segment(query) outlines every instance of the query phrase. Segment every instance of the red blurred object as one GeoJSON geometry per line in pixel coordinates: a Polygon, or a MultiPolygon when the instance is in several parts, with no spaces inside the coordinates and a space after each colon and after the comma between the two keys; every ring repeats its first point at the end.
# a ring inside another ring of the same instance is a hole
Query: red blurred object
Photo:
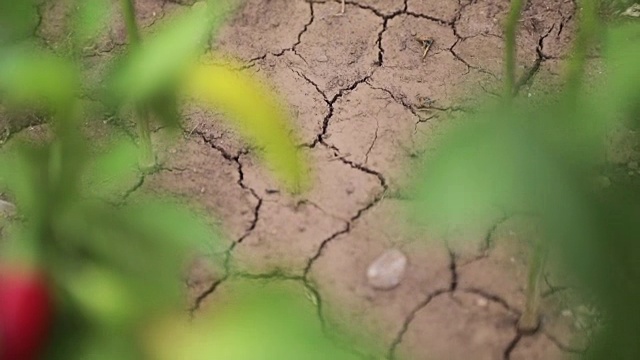
{"type": "Polygon", "coordinates": [[[0,360],[35,360],[39,358],[47,340],[53,313],[52,299],[46,275],[33,270],[17,270],[2,268],[0,272],[0,360]]]}

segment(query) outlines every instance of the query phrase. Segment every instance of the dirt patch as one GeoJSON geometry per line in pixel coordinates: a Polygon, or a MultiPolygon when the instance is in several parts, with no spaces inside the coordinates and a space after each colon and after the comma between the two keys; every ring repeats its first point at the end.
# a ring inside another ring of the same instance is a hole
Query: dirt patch
{"type": "Polygon", "coordinates": [[[402,342],[395,350],[401,358],[432,359],[447,359],[458,360],[467,359],[470,355],[475,359],[502,359],[505,351],[516,336],[514,326],[517,319],[516,315],[507,309],[501,304],[476,294],[459,292],[454,294],[443,294],[432,298],[415,315],[414,320],[403,335],[402,342]],[[417,348],[424,349],[419,353],[415,353],[417,348]]]}

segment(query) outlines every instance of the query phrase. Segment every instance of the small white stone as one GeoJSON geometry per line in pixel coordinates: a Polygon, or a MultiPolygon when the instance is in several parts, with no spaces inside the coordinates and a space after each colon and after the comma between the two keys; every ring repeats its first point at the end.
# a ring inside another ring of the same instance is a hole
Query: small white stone
{"type": "Polygon", "coordinates": [[[328,60],[327,56],[325,55],[320,55],[319,57],[318,55],[317,61],[320,62],[327,62],[328,60]]]}
{"type": "Polygon", "coordinates": [[[367,277],[369,285],[376,289],[385,290],[389,290],[394,288],[399,285],[405,272],[408,261],[405,255],[400,251],[396,249],[391,249],[386,251],[371,263],[367,270],[367,277]]]}
{"type": "Polygon", "coordinates": [[[476,305],[480,307],[486,307],[488,304],[488,300],[482,297],[478,297],[476,301],[476,305]]]}

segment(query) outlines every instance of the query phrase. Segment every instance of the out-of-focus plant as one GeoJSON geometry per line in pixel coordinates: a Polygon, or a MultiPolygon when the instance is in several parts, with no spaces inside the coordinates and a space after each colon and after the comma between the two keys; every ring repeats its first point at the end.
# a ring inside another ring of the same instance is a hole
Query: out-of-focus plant
{"type": "Polygon", "coordinates": [[[240,282],[231,289],[227,289],[235,295],[226,302],[213,303],[217,306],[215,313],[205,314],[188,324],[183,321],[171,319],[154,327],[146,338],[148,347],[153,350],[153,358],[161,360],[180,359],[204,360],[213,358],[231,360],[266,359],[270,360],[291,359],[307,359],[316,360],[330,359],[343,360],[360,358],[340,348],[323,335],[321,324],[318,320],[315,306],[300,292],[281,286],[276,282],[272,286],[240,282]]]}
{"type": "MultiPolygon", "coordinates": [[[[149,137],[150,113],[168,125],[178,125],[178,100],[183,97],[223,111],[236,123],[243,134],[258,147],[277,175],[292,189],[298,190],[303,182],[303,170],[287,119],[287,114],[267,88],[253,78],[230,70],[231,64],[209,65],[198,62],[202,42],[220,21],[215,0],[200,4],[177,16],[147,39],[140,40],[131,1],[122,1],[131,43],[130,51],[113,67],[104,94],[106,102],[125,108],[129,106],[137,109],[142,155],[127,139],[116,140],[100,151],[88,146],[81,134],[81,79],[76,60],[77,51],[98,28],[91,20],[104,6],[106,0],[79,1],[71,54],[64,57],[38,47],[30,38],[34,25],[29,22],[36,8],[35,1],[13,2],[1,0],[0,5],[0,23],[4,26],[0,38],[0,98],[7,109],[30,109],[46,115],[51,126],[51,137],[46,140],[5,145],[0,155],[0,190],[17,205],[20,221],[13,221],[3,232],[2,266],[0,270],[0,359],[71,358],[138,359],[149,353],[156,359],[163,353],[143,347],[143,333],[167,316],[166,312],[179,314],[182,296],[179,276],[185,265],[186,254],[216,245],[216,235],[198,217],[168,201],[144,200],[117,206],[104,201],[118,196],[117,192],[137,169],[136,162],[147,170],[155,164],[149,137]],[[4,32],[5,23],[10,31],[4,32]]],[[[183,349],[186,358],[217,356],[219,349],[207,347],[205,353],[183,349]]],[[[300,342],[310,339],[298,329],[285,335],[301,335],[300,342]]],[[[224,327],[215,332],[220,339],[229,338],[224,327]]],[[[179,338],[189,344],[195,332],[179,338]]],[[[281,318],[262,318],[276,324],[281,318]]]]}
{"type": "Polygon", "coordinates": [[[80,137],[74,90],[77,81],[71,67],[45,52],[25,51],[4,58],[0,68],[0,82],[7,105],[40,104],[53,115],[54,137],[42,143],[14,144],[0,159],[0,182],[2,189],[12,196],[24,221],[13,223],[8,232],[10,239],[2,244],[3,267],[0,276],[0,341],[3,359],[38,359],[46,348],[47,358],[81,358],[119,354],[119,358],[135,358],[136,331],[141,321],[168,307],[181,303],[179,274],[182,270],[187,251],[196,251],[195,247],[215,243],[214,233],[196,217],[172,204],[154,201],[119,207],[92,198],[98,189],[89,189],[87,185],[101,184],[101,180],[123,181],[127,172],[135,171],[136,148],[124,142],[115,146],[121,149],[116,159],[111,153],[93,157],[80,137]]]}
{"type": "Polygon", "coordinates": [[[272,166],[283,181],[293,189],[299,188],[303,181],[301,175],[304,171],[291,134],[290,124],[285,121],[288,117],[283,107],[267,88],[251,77],[231,69],[233,64],[209,65],[197,61],[205,42],[221,20],[221,15],[209,10],[221,5],[214,1],[203,2],[193,7],[191,12],[178,16],[162,30],[158,30],[151,39],[142,40],[136,23],[133,0],[121,0],[130,44],[130,52],[114,72],[109,90],[111,96],[117,103],[133,105],[137,110],[137,122],[141,148],[141,166],[148,169],[155,166],[149,130],[151,115],[155,115],[164,125],[175,126],[179,123],[178,98],[184,97],[205,106],[210,106],[225,113],[237,126],[262,152],[266,161],[272,166]]]}
{"type": "Polygon", "coordinates": [[[607,167],[605,160],[608,132],[624,118],[637,122],[640,99],[640,23],[630,22],[604,27],[598,20],[598,2],[594,0],[579,1],[578,26],[573,51],[566,68],[565,85],[554,98],[539,102],[535,107],[525,100],[516,98],[514,89],[515,33],[521,5],[520,0],[513,0],[506,26],[505,83],[504,100],[498,106],[472,114],[442,137],[439,144],[426,158],[421,172],[416,179],[416,215],[436,229],[445,233],[452,228],[488,221],[498,213],[509,215],[526,213],[535,218],[538,230],[529,241],[533,247],[526,290],[527,302],[518,326],[521,331],[535,331],[539,325],[540,284],[548,251],[560,251],[568,270],[582,280],[585,288],[592,292],[605,317],[601,336],[594,340],[592,359],[634,359],[640,357],[640,348],[636,343],[640,322],[636,307],[640,299],[640,290],[633,286],[640,278],[638,271],[638,226],[629,220],[637,216],[638,189],[614,184],[604,191],[593,186],[594,180],[607,167]],[[586,76],[587,55],[600,39],[603,49],[605,85],[595,89],[589,88],[586,76]]]}

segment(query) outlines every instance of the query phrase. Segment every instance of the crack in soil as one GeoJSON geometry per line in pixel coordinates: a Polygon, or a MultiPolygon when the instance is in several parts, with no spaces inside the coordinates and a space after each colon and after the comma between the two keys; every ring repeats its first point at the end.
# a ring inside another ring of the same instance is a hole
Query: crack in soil
{"type": "Polygon", "coordinates": [[[336,95],[329,99],[324,91],[313,81],[302,72],[293,68],[289,68],[294,72],[314,87],[318,93],[322,96],[328,108],[327,114],[323,119],[322,130],[310,144],[303,144],[300,146],[311,148],[315,148],[318,143],[324,143],[324,139],[327,134],[330,121],[334,114],[334,106],[337,101],[349,92],[355,90],[360,84],[365,83],[370,79],[374,71],[360,79],[353,82],[350,86],[340,89],[336,95]]]}
{"type": "Polygon", "coordinates": [[[282,49],[277,52],[269,52],[255,57],[248,60],[244,68],[249,68],[255,65],[256,62],[263,60],[269,55],[276,57],[281,57],[286,53],[290,51],[297,55],[299,57],[306,63],[306,60],[302,56],[297,53],[297,47],[301,44],[302,40],[302,36],[308,31],[309,26],[311,26],[315,19],[315,15],[313,6],[313,2],[310,1],[306,3],[310,4],[309,5],[310,13],[309,22],[305,23],[301,31],[297,35],[297,39],[295,43],[291,46],[287,48],[282,49]]]}
{"type": "MultiPolygon", "coordinates": [[[[377,9],[371,6],[363,4],[361,4],[355,1],[350,1],[348,0],[344,2],[348,5],[356,6],[356,7],[373,12],[375,15],[381,18],[390,18],[398,15],[404,12],[406,10],[402,9],[398,10],[390,14],[385,14],[380,11],[377,9]]],[[[334,2],[342,2],[339,0],[334,0],[334,2]]]]}
{"type": "Polygon", "coordinates": [[[14,137],[20,134],[21,132],[36,126],[42,125],[47,123],[44,117],[34,114],[28,114],[29,118],[33,120],[12,129],[12,122],[10,118],[7,118],[8,122],[5,129],[0,129],[4,132],[0,137],[0,149],[6,144],[14,137]]]}
{"type": "Polygon", "coordinates": [[[451,278],[450,291],[454,291],[457,289],[458,283],[457,261],[457,259],[456,255],[452,250],[448,248],[448,251],[450,259],[449,269],[451,273],[451,278]]]}
{"type": "Polygon", "coordinates": [[[139,178],[137,182],[131,188],[126,191],[121,200],[122,204],[135,192],[142,187],[146,178],[145,174],[141,173],[139,178]]]}
{"type": "Polygon", "coordinates": [[[546,291],[541,294],[541,297],[544,298],[548,297],[560,292],[565,291],[570,289],[570,287],[568,286],[559,286],[553,285],[550,281],[548,277],[548,274],[544,274],[543,277],[545,283],[549,288],[550,289],[546,291]]]}
{"type": "Polygon", "coordinates": [[[394,360],[396,355],[395,354],[397,347],[401,344],[405,334],[408,330],[410,325],[414,319],[417,313],[424,308],[435,298],[444,294],[451,293],[451,290],[439,289],[441,290],[436,290],[427,296],[425,300],[424,300],[413,309],[412,310],[405,319],[400,330],[392,342],[389,348],[386,358],[390,360],[394,360]]]}
{"type": "MultiPolygon", "coordinates": [[[[195,129],[193,134],[200,136],[204,142],[216,150],[228,161],[236,164],[239,177],[238,176],[237,184],[243,189],[251,194],[257,201],[257,203],[253,211],[253,218],[250,225],[242,236],[233,243],[229,250],[232,251],[236,244],[241,243],[245,238],[249,236],[256,227],[260,217],[259,213],[263,203],[263,199],[259,196],[255,190],[244,183],[244,176],[243,165],[240,160],[240,156],[249,153],[245,150],[241,150],[237,154],[233,155],[229,153],[225,149],[218,145],[211,139],[208,138],[202,131],[195,129]]],[[[225,260],[226,263],[229,260],[225,260]]]]}
{"type": "Polygon", "coordinates": [[[375,86],[367,81],[367,85],[368,85],[373,89],[382,91],[386,93],[397,103],[403,106],[407,110],[411,112],[417,119],[416,126],[420,123],[425,123],[437,116],[433,115],[426,116],[422,113],[429,110],[435,110],[444,112],[457,111],[465,112],[469,112],[470,110],[465,108],[456,106],[444,107],[444,108],[431,105],[428,107],[421,107],[417,108],[410,104],[402,97],[398,96],[389,90],[385,88],[375,86]]]}
{"type": "MultiPolygon", "coordinates": [[[[327,134],[328,129],[330,121],[334,114],[334,107],[335,103],[347,93],[354,90],[361,84],[366,82],[374,74],[371,73],[353,83],[348,87],[340,89],[336,95],[328,102],[329,109],[328,113],[323,120],[323,123],[321,133],[317,135],[317,137],[311,147],[315,147],[318,143],[322,143],[327,134]]],[[[325,98],[326,100],[326,95],[322,94],[325,98]]]]}
{"type": "Polygon", "coordinates": [[[260,210],[264,200],[258,195],[256,191],[244,183],[244,176],[243,165],[240,160],[240,156],[249,153],[245,150],[241,150],[235,155],[230,154],[227,150],[218,145],[204,133],[196,128],[190,132],[198,136],[207,144],[212,148],[217,151],[228,161],[236,164],[238,175],[237,185],[252,195],[257,201],[256,205],[253,210],[253,217],[251,222],[244,234],[230,244],[230,245],[224,252],[224,258],[223,262],[224,274],[221,279],[215,282],[207,289],[198,295],[194,304],[190,310],[192,316],[199,308],[201,303],[211,294],[215,291],[219,284],[228,279],[231,274],[230,264],[232,253],[236,246],[249,236],[255,229],[260,218],[260,210]]]}
{"type": "Polygon", "coordinates": [[[499,296],[478,288],[466,288],[459,291],[476,295],[477,295],[493,302],[499,304],[506,310],[515,314],[519,317],[521,313],[519,310],[513,307],[504,299],[499,296]]]}
{"type": "MultiPolygon", "coordinates": [[[[511,307],[505,300],[496,295],[491,294],[479,289],[470,289],[456,290],[456,289],[452,278],[452,286],[448,289],[443,289],[437,290],[427,296],[425,300],[416,306],[408,315],[403,324],[401,329],[390,346],[387,357],[387,359],[391,360],[395,359],[397,347],[401,344],[405,335],[418,312],[425,308],[435,297],[445,294],[452,294],[459,292],[473,294],[481,297],[487,300],[498,304],[508,311],[520,317],[520,312],[511,307]]],[[[516,324],[514,323],[514,330],[516,334],[513,340],[508,345],[503,354],[504,354],[503,359],[508,360],[511,353],[523,336],[529,336],[534,334],[524,335],[518,332],[515,328],[516,324]]],[[[452,275],[455,274],[452,268],[452,275]]]]}
{"type": "Polygon", "coordinates": [[[386,31],[388,26],[388,18],[384,18],[383,22],[383,26],[382,30],[378,33],[378,38],[377,36],[376,44],[378,48],[378,59],[376,65],[379,66],[383,66],[384,58],[384,49],[382,46],[382,41],[383,35],[386,31]]]}
{"type": "Polygon", "coordinates": [[[453,24],[453,22],[444,20],[439,18],[427,15],[426,14],[416,13],[407,10],[403,12],[405,13],[404,14],[411,16],[415,18],[420,18],[429,20],[437,23],[441,25],[451,27],[453,24]]]}
{"type": "Polygon", "coordinates": [[[510,360],[510,356],[512,352],[518,344],[522,338],[523,336],[519,333],[517,333],[505,349],[503,353],[503,359],[506,360],[510,360]]]}
{"type": "Polygon", "coordinates": [[[206,289],[200,294],[196,298],[193,305],[188,309],[189,314],[192,320],[195,314],[200,308],[204,300],[210,295],[215,292],[219,285],[221,284],[229,278],[229,274],[225,274],[222,278],[212,283],[210,287],[206,289]]]}
{"type": "Polygon", "coordinates": [[[365,154],[364,162],[362,163],[367,164],[368,162],[368,157],[372,150],[375,145],[378,138],[379,126],[379,122],[377,118],[376,119],[376,127],[373,140],[372,141],[365,154]]]}
{"type": "Polygon", "coordinates": [[[538,72],[542,63],[549,58],[544,54],[543,45],[544,47],[544,41],[551,33],[555,27],[555,24],[553,24],[546,33],[540,37],[536,49],[536,59],[532,67],[518,80],[514,86],[514,95],[517,95],[523,87],[531,82],[534,77],[538,72]]]}
{"type": "Polygon", "coordinates": [[[462,75],[466,75],[470,73],[470,69],[473,69],[477,71],[488,75],[492,77],[496,80],[500,80],[498,76],[487,70],[480,67],[471,65],[455,51],[455,47],[460,43],[460,41],[478,36],[495,36],[490,34],[479,34],[477,35],[471,36],[464,38],[457,35],[458,37],[455,42],[448,50],[454,57],[457,61],[462,62],[467,68],[467,72],[462,75]]]}

